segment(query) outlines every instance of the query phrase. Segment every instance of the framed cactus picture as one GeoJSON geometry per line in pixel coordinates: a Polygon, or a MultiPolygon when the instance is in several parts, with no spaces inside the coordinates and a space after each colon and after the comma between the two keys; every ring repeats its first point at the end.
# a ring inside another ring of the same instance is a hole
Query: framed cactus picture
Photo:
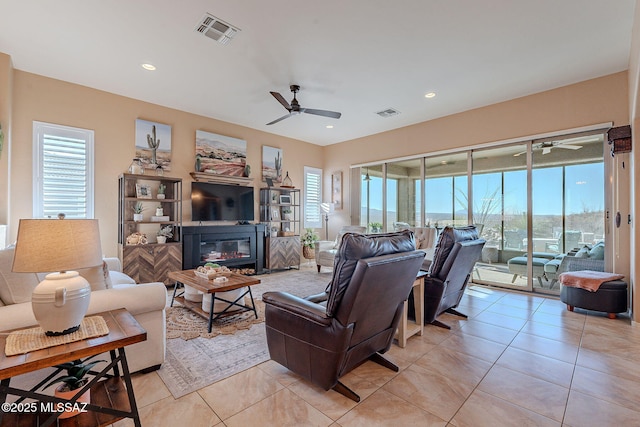
{"type": "Polygon", "coordinates": [[[282,149],[267,146],[263,146],[262,161],[262,180],[264,181],[268,178],[272,179],[273,182],[278,183],[282,183],[282,176],[283,154],[282,149]]]}
{"type": "Polygon", "coordinates": [[[171,163],[171,126],[164,124],[152,122],[136,118],[135,141],[136,157],[141,159],[142,164],[145,169],[150,169],[155,171],[159,166],[165,171],[169,171],[171,163]]]}

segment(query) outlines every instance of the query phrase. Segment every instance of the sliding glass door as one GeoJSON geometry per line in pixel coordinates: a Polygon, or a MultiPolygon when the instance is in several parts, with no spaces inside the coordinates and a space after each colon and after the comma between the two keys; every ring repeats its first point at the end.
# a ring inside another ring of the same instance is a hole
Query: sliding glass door
{"type": "Polygon", "coordinates": [[[532,200],[533,212],[532,249],[534,262],[543,266],[538,268],[534,267],[534,289],[538,289],[551,293],[559,294],[558,276],[563,257],[585,246],[591,247],[599,242],[604,242],[604,187],[603,134],[574,136],[570,138],[537,140],[532,143],[532,200]]]}
{"type": "Polygon", "coordinates": [[[563,257],[580,248],[604,242],[604,133],[565,136],[561,138],[537,140],[441,155],[383,163],[360,168],[361,197],[360,224],[368,227],[368,232],[391,231],[398,227],[435,227],[475,224],[486,243],[472,276],[474,282],[524,290],[558,294],[559,290],[557,281],[563,257]]]}
{"type": "Polygon", "coordinates": [[[527,177],[527,144],[519,144],[495,148],[473,151],[472,181],[473,221],[480,233],[480,237],[487,241],[474,271],[474,282],[492,284],[529,291],[530,285],[527,279],[528,264],[525,252],[527,232],[527,196],[528,192],[527,177]]]}

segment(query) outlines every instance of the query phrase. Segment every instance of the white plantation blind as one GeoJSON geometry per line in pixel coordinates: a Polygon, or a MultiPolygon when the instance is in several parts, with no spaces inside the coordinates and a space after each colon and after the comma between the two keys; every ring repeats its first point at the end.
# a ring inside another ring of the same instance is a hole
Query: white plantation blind
{"type": "Polygon", "coordinates": [[[38,122],[34,122],[33,127],[34,149],[34,183],[33,218],[56,218],[59,213],[64,213],[67,218],[94,218],[93,179],[94,161],[93,157],[94,131],[38,122]]]}
{"type": "Polygon", "coordinates": [[[304,166],[304,228],[322,228],[322,223],[321,203],[322,197],[322,170],[315,168],[304,166]]]}

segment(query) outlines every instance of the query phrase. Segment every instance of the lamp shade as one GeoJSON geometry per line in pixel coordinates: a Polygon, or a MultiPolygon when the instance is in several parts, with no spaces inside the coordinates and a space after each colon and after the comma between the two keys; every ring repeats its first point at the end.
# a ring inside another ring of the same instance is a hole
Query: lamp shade
{"type": "Polygon", "coordinates": [[[330,203],[326,202],[321,204],[321,210],[326,214],[333,214],[335,211],[335,203],[330,203]]]}
{"type": "Polygon", "coordinates": [[[12,271],[17,272],[59,272],[96,266],[102,264],[102,255],[98,221],[94,219],[20,219],[12,271]]]}

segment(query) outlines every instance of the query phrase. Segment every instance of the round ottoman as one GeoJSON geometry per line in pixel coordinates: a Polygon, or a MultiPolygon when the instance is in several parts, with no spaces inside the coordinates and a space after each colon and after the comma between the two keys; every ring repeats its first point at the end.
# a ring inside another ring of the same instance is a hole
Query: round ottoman
{"type": "Polygon", "coordinates": [[[627,312],[627,283],[622,280],[616,280],[603,283],[595,293],[581,288],[561,286],[560,300],[566,304],[569,311],[573,311],[574,307],[590,310],[604,312],[608,313],[608,317],[612,319],[616,317],[616,313],[627,312]]]}

